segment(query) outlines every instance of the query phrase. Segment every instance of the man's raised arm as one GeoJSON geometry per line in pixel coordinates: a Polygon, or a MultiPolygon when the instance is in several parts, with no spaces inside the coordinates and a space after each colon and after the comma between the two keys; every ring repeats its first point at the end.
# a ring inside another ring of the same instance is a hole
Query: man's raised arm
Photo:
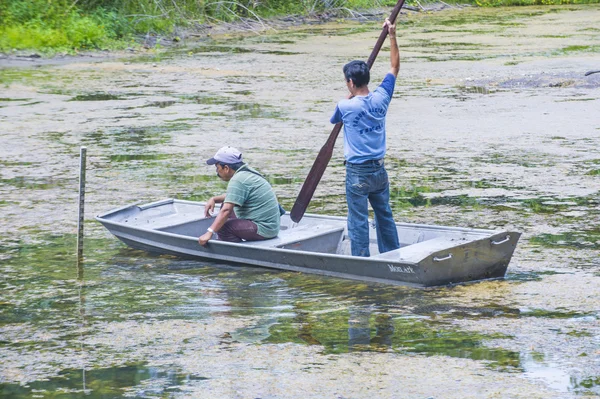
{"type": "Polygon", "coordinates": [[[396,25],[391,23],[388,18],[385,22],[388,26],[388,34],[390,42],[390,58],[391,66],[390,73],[397,77],[400,67],[400,59],[398,46],[396,36],[396,25]]]}

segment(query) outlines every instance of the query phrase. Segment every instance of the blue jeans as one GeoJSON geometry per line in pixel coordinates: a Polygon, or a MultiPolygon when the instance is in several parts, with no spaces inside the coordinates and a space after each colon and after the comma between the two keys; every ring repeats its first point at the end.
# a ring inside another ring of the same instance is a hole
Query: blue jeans
{"type": "Polygon", "coordinates": [[[348,208],[348,233],[350,238],[352,256],[370,257],[369,244],[368,203],[369,201],[374,211],[378,246],[379,252],[383,253],[400,248],[397,230],[389,202],[389,183],[388,176],[382,161],[372,161],[364,164],[346,164],[346,193],[348,208]]]}

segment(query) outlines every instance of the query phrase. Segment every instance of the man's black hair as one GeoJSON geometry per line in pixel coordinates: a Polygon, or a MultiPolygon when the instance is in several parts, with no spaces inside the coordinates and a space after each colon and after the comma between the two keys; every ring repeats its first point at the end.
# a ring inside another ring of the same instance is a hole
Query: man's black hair
{"type": "Polygon", "coordinates": [[[233,170],[236,171],[245,164],[243,163],[245,162],[240,162],[232,164],[222,163],[223,162],[218,162],[219,165],[221,165],[221,167],[227,166],[233,170]]]}
{"type": "Polygon", "coordinates": [[[370,81],[370,74],[369,69],[367,65],[364,61],[355,60],[348,63],[344,65],[343,70],[347,82],[348,81],[352,80],[357,88],[367,85],[370,81]]]}

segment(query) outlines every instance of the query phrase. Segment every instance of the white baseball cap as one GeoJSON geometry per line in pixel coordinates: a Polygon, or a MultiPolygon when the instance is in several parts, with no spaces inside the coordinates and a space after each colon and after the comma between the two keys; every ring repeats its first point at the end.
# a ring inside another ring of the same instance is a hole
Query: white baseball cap
{"type": "Polygon", "coordinates": [[[242,162],[242,153],[234,147],[228,146],[224,146],[218,150],[214,156],[205,162],[209,165],[213,165],[217,163],[221,163],[230,165],[242,162]]]}

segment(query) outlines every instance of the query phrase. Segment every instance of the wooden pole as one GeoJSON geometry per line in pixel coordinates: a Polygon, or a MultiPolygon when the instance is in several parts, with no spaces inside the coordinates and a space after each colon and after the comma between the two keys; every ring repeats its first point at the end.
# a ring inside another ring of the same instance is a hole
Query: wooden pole
{"type": "Polygon", "coordinates": [[[86,147],[81,147],[80,152],[80,167],[79,196],[78,219],[77,251],[78,261],[80,261],[83,257],[83,246],[84,224],[84,213],[85,191],[86,169],[86,147]]]}

